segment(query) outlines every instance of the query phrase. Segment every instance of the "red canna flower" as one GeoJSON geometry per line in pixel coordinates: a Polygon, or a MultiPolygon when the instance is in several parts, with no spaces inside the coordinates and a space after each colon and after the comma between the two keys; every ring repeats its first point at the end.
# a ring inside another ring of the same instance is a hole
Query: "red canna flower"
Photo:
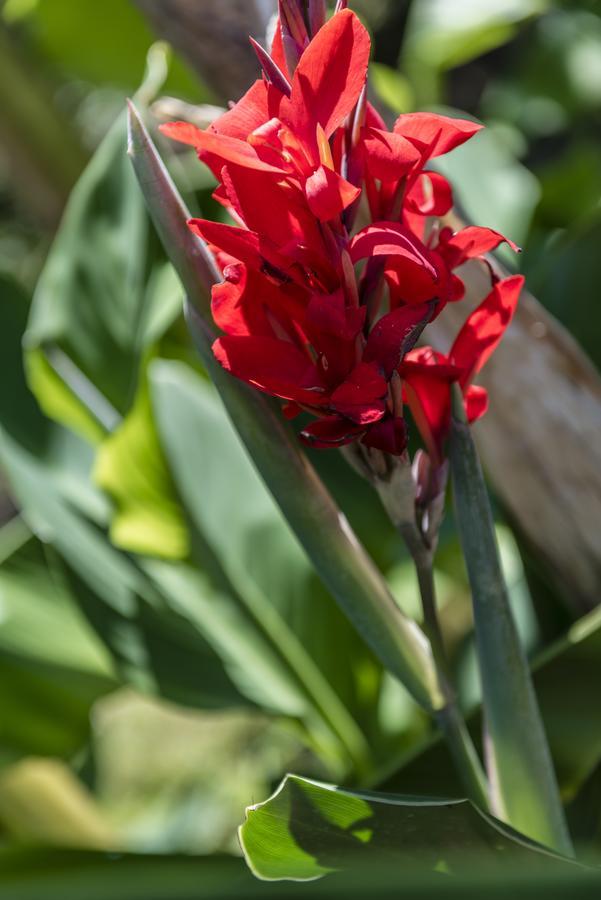
{"type": "Polygon", "coordinates": [[[441,465],[450,412],[450,384],[455,380],[462,386],[471,418],[485,411],[485,393],[470,382],[497,344],[511,316],[522,282],[519,277],[499,282],[465,325],[448,357],[416,344],[426,326],[447,304],[463,297],[464,285],[456,271],[467,260],[480,257],[507,239],[488,228],[440,229],[434,220],[450,211],[453,202],[451,186],[443,176],[427,168],[430,160],[456,148],[482,127],[470,121],[423,113],[401,115],[391,133],[365,96],[370,39],[356,15],[342,2],[326,24],[324,0],[311,0],[304,15],[298,0],[279,0],[279,26],[270,53],[253,41],[264,77],[205,132],[184,122],[163,125],[164,134],[193,146],[219,182],[214,197],[228,210],[235,226],[193,218],[189,226],[213,248],[223,272],[223,281],[212,289],[212,314],[222,334],[214,344],[214,355],[228,371],[262,391],[282,399],[288,418],[307,411],[313,418],[300,433],[303,441],[318,447],[340,446],[355,441],[399,456],[408,442],[402,404],[408,404],[434,465],[441,465]]]}

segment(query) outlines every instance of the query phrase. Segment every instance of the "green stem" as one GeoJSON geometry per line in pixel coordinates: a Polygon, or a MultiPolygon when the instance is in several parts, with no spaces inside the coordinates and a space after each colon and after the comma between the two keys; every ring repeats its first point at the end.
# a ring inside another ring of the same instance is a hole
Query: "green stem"
{"type": "Polygon", "coordinates": [[[442,632],[437,612],[433,568],[435,539],[429,540],[418,527],[415,508],[415,487],[408,457],[394,460],[390,457],[380,459],[371,452],[366,454],[358,448],[353,452],[347,451],[346,455],[352,465],[375,486],[391,521],[399,531],[409,551],[415,565],[423,611],[424,626],[430,642],[438,679],[444,702],[433,714],[449,748],[458,774],[470,799],[485,811],[490,809],[488,785],[483,769],[458,705],[450,676],[442,632]]]}
{"type": "Polygon", "coordinates": [[[433,568],[433,553],[425,544],[414,522],[398,523],[398,528],[410,552],[415,566],[423,611],[424,627],[431,644],[434,658],[439,674],[439,680],[446,704],[435,713],[435,718],[452,756],[455,767],[469,798],[481,808],[488,811],[490,807],[487,779],[456,699],[450,676],[444,641],[437,610],[433,568]]]}
{"type": "Polygon", "coordinates": [[[450,450],[456,517],[472,591],[476,642],[482,686],[483,708],[488,731],[498,806],[495,813],[521,832],[564,854],[572,855],[573,851],[561,803],[551,756],[532,683],[529,669],[514,622],[500,565],[491,510],[478,457],[464,413],[462,396],[454,394],[450,450]]]}

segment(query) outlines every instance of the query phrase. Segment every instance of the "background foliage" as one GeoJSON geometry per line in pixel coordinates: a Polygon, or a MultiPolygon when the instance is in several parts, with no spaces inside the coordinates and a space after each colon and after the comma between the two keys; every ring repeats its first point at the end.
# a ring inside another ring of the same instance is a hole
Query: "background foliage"
{"type": "MultiPolygon", "coordinates": [[[[2,470],[0,553],[0,855],[5,863],[0,882],[12,897],[69,896],[64,879],[76,878],[97,896],[140,896],[139,870],[149,879],[143,896],[159,896],[161,878],[174,898],[270,891],[243,873],[235,832],[247,804],[265,797],[288,769],[325,780],[435,795],[459,795],[446,753],[408,695],[378,664],[323,588],[248,459],[198,361],[182,321],[179,284],[152,231],[125,150],[124,101],[141,83],[153,35],[137,7],[123,0],[96,7],[71,0],[5,0],[0,12],[0,360],[0,462],[2,470]],[[100,853],[29,855],[30,844],[126,852],[116,871],[100,853]],[[212,855],[193,862],[176,853],[212,855]]],[[[372,30],[375,48],[373,83],[380,102],[393,114],[417,108],[459,109],[486,122],[488,130],[445,162],[466,216],[510,234],[526,248],[520,262],[533,292],[600,364],[600,318],[596,313],[601,217],[601,14],[595,2],[366,1],[355,5],[372,30]]],[[[601,674],[601,619],[595,609],[580,619],[498,508],[498,537],[520,632],[537,668],[537,685],[565,800],[570,802],[581,848],[593,858],[601,851],[601,731],[595,687],[601,674]]],[[[418,615],[413,571],[375,498],[335,453],[318,453],[313,461],[407,612],[418,615]]],[[[449,511],[437,560],[443,623],[449,635],[464,704],[479,729],[467,583],[449,511]]],[[[162,86],[163,52],[155,49],[139,103],[150,102],[153,91],[198,103],[215,98],[186,65],[174,58],[162,86]]],[[[161,145],[190,207],[216,216],[210,180],[194,160],[161,145]]],[[[436,877],[411,887],[417,897],[442,888],[436,877]]]]}

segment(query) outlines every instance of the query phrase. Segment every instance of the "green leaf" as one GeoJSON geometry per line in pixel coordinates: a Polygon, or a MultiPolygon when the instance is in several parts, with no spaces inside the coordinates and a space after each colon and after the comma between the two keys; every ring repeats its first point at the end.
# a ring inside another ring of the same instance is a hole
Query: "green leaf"
{"type": "Polygon", "coordinates": [[[140,364],[147,347],[178,313],[182,301],[174,278],[165,275],[165,263],[161,261],[157,271],[153,259],[154,254],[145,208],[125,153],[125,116],[121,116],[113,125],[74,189],[36,289],[25,344],[31,355],[32,386],[44,411],[94,440],[101,431],[112,429],[134,400],[140,364]]]}
{"type": "Polygon", "coordinates": [[[224,670],[220,659],[198,630],[190,628],[189,621],[173,613],[157,590],[129,557],[113,548],[105,535],[70,504],[61,489],[61,482],[45,461],[37,459],[7,434],[0,434],[0,461],[7,475],[11,489],[29,526],[48,543],[52,544],[66,563],[65,576],[79,607],[109,650],[119,677],[143,691],[155,693],[180,703],[209,708],[245,704],[245,700],[224,670]]]}
{"type": "MultiPolygon", "coordinates": [[[[241,690],[280,712],[322,722],[334,734],[358,767],[365,766],[369,753],[365,738],[350,713],[360,705],[359,697],[368,690],[369,703],[377,703],[378,669],[368,651],[328,596],[314,582],[310,565],[253,466],[211,386],[182,362],[155,361],[150,368],[150,382],[158,427],[178,490],[202,545],[196,541],[196,555],[223,595],[213,611],[202,612],[192,584],[188,590],[192,603],[187,607],[217,646],[221,647],[230,670],[236,671],[241,690]],[[367,686],[357,682],[350,671],[350,658],[367,677],[367,686]],[[336,646],[332,646],[331,635],[336,634],[336,646]]],[[[180,609],[186,588],[174,583],[171,596],[180,609]]],[[[162,578],[170,576],[163,566],[162,578]]],[[[150,572],[158,568],[150,563],[150,572]]]]}
{"type": "MultiPolygon", "coordinates": [[[[436,162],[436,167],[457,186],[455,194],[461,210],[470,222],[477,222],[500,231],[519,243],[526,239],[534,212],[540,197],[540,187],[536,176],[519,161],[521,137],[512,129],[492,124],[480,132],[471,140],[436,162]]],[[[511,265],[515,265],[515,254],[510,251],[499,251],[499,255],[511,265]]],[[[440,108],[440,112],[447,114],[457,111],[440,108]]]]}
{"type": "Polygon", "coordinates": [[[568,868],[577,877],[579,867],[571,861],[550,853],[480,810],[467,800],[440,800],[370,793],[359,793],[289,775],[267,801],[248,808],[246,820],[240,829],[240,840],[246,860],[255,875],[266,880],[292,879],[310,880],[338,870],[373,871],[380,865],[397,866],[401,885],[404,871],[419,868],[424,872],[460,873],[479,858],[502,872],[509,860],[544,871],[547,867],[568,868]]]}
{"type": "Polygon", "coordinates": [[[196,346],[252,459],[323,581],[352,622],[379,658],[413,694],[417,701],[427,708],[441,706],[443,702],[428,641],[420,628],[401,613],[380,574],[361,546],[344,518],[273,406],[265,398],[227,374],[216,362],[211,351],[213,329],[208,320],[208,289],[218,275],[204,245],[186,227],[187,211],[135,109],[131,106],[129,122],[129,153],[160,237],[189,295],[188,320],[196,346]]]}
{"type": "MultiPolygon", "coordinates": [[[[488,757],[494,775],[490,779],[494,785],[493,809],[514,827],[547,845],[569,854],[571,847],[550,754],[530,676],[528,665],[515,626],[500,565],[491,511],[482,473],[470,430],[463,418],[452,420],[450,454],[455,512],[472,592],[476,642],[482,686],[482,699],[486,729],[489,740],[488,757]]],[[[463,411],[462,400],[457,400],[457,410],[463,411]]]]}
{"type": "Polygon", "coordinates": [[[189,549],[188,533],[182,509],[175,495],[172,480],[164,458],[153,418],[147,379],[144,374],[134,405],[122,423],[99,447],[93,477],[95,483],[111,496],[115,506],[110,528],[110,538],[117,547],[137,553],[177,559],[187,556],[189,549]]]}
{"type": "MultiPolygon", "coordinates": [[[[46,57],[66,75],[68,80],[83,81],[131,92],[137,87],[148,49],[154,38],[141,13],[130,4],[117,0],[105,0],[101,9],[91,7],[86,9],[67,0],[29,0],[30,12],[29,25],[39,53],[46,57]]],[[[181,61],[175,60],[165,87],[166,92],[200,101],[209,99],[207,92],[199,85],[198,80],[181,61]]]]}
{"type": "Polygon", "coordinates": [[[26,755],[70,756],[81,748],[88,737],[90,708],[96,699],[119,686],[109,657],[83,617],[73,596],[58,570],[49,568],[41,546],[19,520],[14,520],[0,530],[0,538],[3,548],[15,541],[17,529],[22,532],[22,546],[2,560],[0,571],[0,702],[3,712],[0,722],[0,766],[26,755]]]}
{"type": "MultiPolygon", "coordinates": [[[[596,609],[575,623],[566,635],[546,649],[533,661],[533,678],[546,732],[558,773],[562,794],[567,797],[573,796],[596,765],[601,755],[601,720],[598,713],[598,685],[601,681],[601,609],[596,609]]],[[[396,761],[394,774],[383,774],[373,783],[387,791],[402,791],[412,788],[422,792],[430,790],[451,795],[460,790],[447,750],[437,735],[396,761]]],[[[481,715],[476,711],[469,719],[470,730],[474,736],[482,732],[481,715]]]]}
{"type": "Polygon", "coordinates": [[[421,65],[437,70],[442,70],[461,65],[509,41],[518,27],[528,19],[545,11],[549,4],[546,0],[490,0],[485,4],[472,0],[457,0],[451,5],[442,0],[422,0],[412,6],[405,36],[404,53],[407,57],[418,60],[421,65]]]}
{"type": "Polygon", "coordinates": [[[409,80],[398,71],[384,64],[371,62],[369,71],[371,84],[379,97],[394,113],[399,114],[408,112],[413,108],[414,102],[413,93],[409,80]]]}

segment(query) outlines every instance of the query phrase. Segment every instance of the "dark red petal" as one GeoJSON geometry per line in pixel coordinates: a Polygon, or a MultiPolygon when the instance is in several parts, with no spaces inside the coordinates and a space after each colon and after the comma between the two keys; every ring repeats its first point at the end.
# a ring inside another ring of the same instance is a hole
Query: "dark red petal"
{"type": "Polygon", "coordinates": [[[407,446],[407,426],[405,420],[401,417],[397,417],[387,416],[369,427],[369,428],[361,440],[364,445],[376,448],[393,455],[401,455],[407,446]]]}
{"type": "Polygon", "coordinates": [[[412,143],[399,135],[372,127],[363,128],[361,144],[367,169],[372,177],[385,181],[397,181],[407,173],[420,160],[421,154],[412,143]]]}
{"type": "Polygon", "coordinates": [[[393,372],[399,365],[405,354],[412,348],[432,314],[432,304],[426,303],[413,306],[404,306],[396,309],[381,318],[370,332],[363,357],[366,362],[375,362],[384,373],[387,379],[391,378],[393,372]]]}
{"type": "Polygon", "coordinates": [[[378,222],[366,227],[355,236],[350,243],[349,250],[352,261],[356,262],[361,259],[373,256],[387,256],[394,255],[403,256],[423,266],[430,274],[433,279],[437,280],[438,274],[435,268],[426,255],[427,251],[423,245],[409,230],[399,223],[389,222],[378,222]]]}
{"type": "Polygon", "coordinates": [[[441,465],[444,456],[443,448],[450,426],[451,402],[450,387],[447,380],[437,377],[437,367],[433,366],[427,370],[421,372],[408,370],[403,372],[404,386],[404,396],[416,425],[432,460],[435,465],[441,465]]]}
{"type": "Polygon", "coordinates": [[[484,126],[472,121],[429,113],[410,113],[401,115],[397,120],[394,127],[394,132],[410,140],[427,147],[427,159],[445,154],[469,139],[484,126]]]}
{"type": "Polygon", "coordinates": [[[313,331],[320,332],[333,336],[343,341],[352,341],[362,328],[365,320],[366,307],[356,308],[346,306],[342,290],[330,295],[318,294],[313,295],[307,307],[307,322],[313,331]]]}
{"type": "Polygon", "coordinates": [[[325,449],[345,445],[355,440],[365,430],[338,416],[328,416],[314,421],[305,427],[300,434],[301,440],[309,446],[325,449]]]}
{"type": "Polygon", "coordinates": [[[330,406],[342,415],[359,424],[367,424],[378,420],[385,413],[385,398],[387,394],[387,383],[378,370],[377,366],[362,362],[357,365],[343,384],[334,391],[330,399],[330,406]]]}
{"type": "Polygon", "coordinates": [[[289,116],[290,125],[312,154],[314,161],[318,160],[316,137],[316,125],[321,125],[329,138],[354,107],[365,82],[370,51],[370,41],[368,33],[355,14],[348,9],[333,16],[317,34],[302,55],[293,77],[289,116]]]}
{"type": "Polygon", "coordinates": [[[456,339],[449,355],[451,362],[463,369],[462,385],[467,384],[484,365],[500,341],[513,316],[525,280],[522,275],[509,277],[496,283],[491,291],[484,300],[467,319],[456,339]]]}
{"type": "Polygon", "coordinates": [[[480,256],[495,249],[500,244],[505,242],[516,252],[520,252],[520,248],[512,241],[493,229],[475,226],[468,226],[448,238],[442,235],[438,249],[453,269],[469,259],[480,256]]]}
{"type": "Polygon", "coordinates": [[[266,392],[282,398],[307,404],[318,405],[324,403],[324,392],[317,368],[300,349],[290,342],[262,336],[239,337],[226,335],[218,339],[213,345],[213,353],[223,367],[237,377],[266,392]]]}
{"type": "Polygon", "coordinates": [[[191,124],[182,122],[174,122],[159,126],[161,132],[171,138],[194,147],[200,153],[207,153],[219,160],[221,164],[228,163],[265,172],[284,174],[284,170],[260,159],[255,149],[247,141],[210,131],[204,131],[191,124]]]}
{"type": "Polygon", "coordinates": [[[437,260],[436,254],[429,252],[429,259],[435,265],[439,262],[437,279],[433,278],[430,271],[414,260],[403,256],[390,256],[386,261],[384,273],[390,289],[391,309],[395,308],[401,303],[412,305],[420,304],[436,298],[444,300],[447,296],[450,286],[446,269],[442,260],[437,260]]]}
{"type": "Polygon", "coordinates": [[[488,407],[488,393],[485,388],[480,386],[470,385],[465,392],[464,397],[464,403],[467,417],[469,422],[472,423],[484,415],[488,407]]]}
{"type": "Polygon", "coordinates": [[[346,208],[357,199],[360,193],[360,189],[351,184],[331,169],[320,165],[313,174],[306,180],[305,189],[308,204],[311,211],[320,221],[328,221],[336,217],[346,208]]]}

